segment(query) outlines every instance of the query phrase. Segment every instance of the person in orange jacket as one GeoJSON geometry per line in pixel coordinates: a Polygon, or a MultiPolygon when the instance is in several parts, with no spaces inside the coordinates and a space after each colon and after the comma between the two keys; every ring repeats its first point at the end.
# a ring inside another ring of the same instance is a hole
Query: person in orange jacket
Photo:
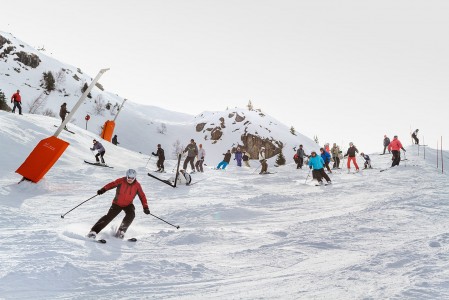
{"type": "Polygon", "coordinates": [[[12,111],[12,113],[15,113],[16,106],[19,110],[19,115],[22,115],[21,99],[20,90],[16,90],[18,91],[12,95],[11,99],[11,103],[15,104],[14,105],[12,111]]]}
{"type": "Polygon", "coordinates": [[[125,212],[125,216],[116,233],[116,237],[123,239],[126,232],[135,217],[135,208],[133,204],[133,201],[136,195],[138,195],[142,204],[144,213],[147,214],[151,214],[148,206],[146,197],[139,182],[136,179],[136,170],[130,169],[126,172],[126,176],[118,179],[105,185],[105,186],[96,192],[100,195],[111,189],[116,188],[116,194],[112,202],[112,204],[107,214],[100,218],[88,234],[87,237],[95,239],[97,234],[109,224],[122,210],[125,212]]]}
{"type": "Polygon", "coordinates": [[[401,158],[400,152],[401,148],[404,152],[406,152],[401,143],[398,139],[398,137],[396,134],[393,139],[388,146],[388,150],[391,151],[393,155],[392,160],[393,161],[391,167],[393,167],[400,164],[401,158]]]}

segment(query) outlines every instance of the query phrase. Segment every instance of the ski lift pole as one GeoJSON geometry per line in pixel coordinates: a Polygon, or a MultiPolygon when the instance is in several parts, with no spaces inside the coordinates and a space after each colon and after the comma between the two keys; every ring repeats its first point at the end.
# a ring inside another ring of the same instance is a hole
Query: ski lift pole
{"type": "Polygon", "coordinates": [[[122,108],[124,105],[124,103],[128,100],[125,98],[122,103],[119,109],[118,110],[118,111],[113,120],[114,123],[117,118],[122,109],[122,108]]]}
{"type": "Polygon", "coordinates": [[[97,75],[82,95],[67,117],[58,128],[53,136],[56,137],[58,136],[66,125],[71,119],[87,96],[91,91],[100,78],[105,72],[109,70],[109,68],[105,69],[101,69],[97,75]]]}

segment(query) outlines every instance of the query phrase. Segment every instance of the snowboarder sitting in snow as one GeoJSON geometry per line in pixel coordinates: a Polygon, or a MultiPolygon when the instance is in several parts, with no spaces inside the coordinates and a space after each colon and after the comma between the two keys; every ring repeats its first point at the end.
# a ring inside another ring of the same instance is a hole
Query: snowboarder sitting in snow
{"type": "Polygon", "coordinates": [[[232,155],[230,151],[229,149],[226,154],[223,154],[224,156],[223,162],[222,160],[217,166],[216,169],[218,169],[222,168],[224,170],[226,168],[230,161],[232,155]]]}
{"type": "Polygon", "coordinates": [[[308,164],[310,169],[314,168],[312,172],[313,178],[317,179],[319,184],[321,185],[323,184],[322,180],[323,176],[326,180],[328,184],[331,184],[331,180],[324,170],[324,165],[325,163],[322,157],[317,155],[316,151],[312,151],[310,157],[309,155],[309,160],[308,164]]]}
{"type": "Polygon", "coordinates": [[[365,162],[364,163],[364,169],[368,169],[366,168],[372,169],[370,157],[362,152],[361,153],[360,155],[364,158],[365,162]]]}
{"type": "Polygon", "coordinates": [[[101,163],[104,164],[105,164],[104,158],[105,150],[105,149],[102,144],[94,139],[93,142],[93,148],[90,148],[91,151],[97,150],[98,152],[95,156],[97,164],[98,162],[99,164],[99,157],[101,157],[101,163]]]}
{"type": "Polygon", "coordinates": [[[133,205],[133,201],[136,195],[138,195],[142,204],[144,213],[146,214],[150,214],[150,210],[149,210],[146,197],[139,182],[136,179],[136,170],[130,169],[126,172],[126,176],[118,179],[105,185],[105,186],[96,192],[100,195],[111,189],[116,188],[116,193],[111,206],[107,214],[100,218],[88,234],[87,237],[92,238],[96,238],[96,235],[110,223],[122,210],[125,212],[125,216],[116,233],[116,237],[123,239],[126,232],[135,217],[135,206],[133,205]]]}
{"type": "Polygon", "coordinates": [[[419,140],[417,136],[418,134],[419,129],[417,129],[412,133],[412,137],[414,140],[415,144],[418,144],[419,146],[419,140]]]}
{"type": "Polygon", "coordinates": [[[156,153],[152,152],[153,157],[154,156],[158,156],[157,166],[158,168],[157,172],[164,172],[164,164],[165,158],[164,151],[161,147],[161,144],[158,144],[157,147],[157,151],[156,153]]]}

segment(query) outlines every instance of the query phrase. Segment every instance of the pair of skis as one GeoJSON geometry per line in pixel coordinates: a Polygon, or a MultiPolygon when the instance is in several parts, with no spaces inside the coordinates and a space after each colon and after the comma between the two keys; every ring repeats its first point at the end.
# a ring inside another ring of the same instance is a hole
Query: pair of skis
{"type": "MultiPolygon", "coordinates": [[[[108,242],[104,239],[92,239],[92,241],[103,244],[107,243],[108,242]]],[[[130,239],[126,239],[126,241],[131,242],[137,242],[137,239],[135,238],[128,238],[130,239]]],[[[91,239],[90,237],[89,239],[91,239]]]]}

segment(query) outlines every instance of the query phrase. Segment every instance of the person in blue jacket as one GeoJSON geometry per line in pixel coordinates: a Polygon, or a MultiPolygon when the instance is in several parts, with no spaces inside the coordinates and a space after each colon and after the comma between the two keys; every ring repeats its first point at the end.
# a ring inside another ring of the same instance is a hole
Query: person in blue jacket
{"type": "Polygon", "coordinates": [[[234,160],[238,161],[237,162],[237,166],[241,167],[242,165],[242,155],[243,157],[240,147],[237,147],[235,154],[235,156],[234,160]]]}
{"type": "Polygon", "coordinates": [[[323,159],[325,166],[329,172],[329,173],[333,173],[332,172],[330,168],[329,165],[331,158],[331,157],[330,153],[325,150],[323,149],[325,148],[320,148],[321,156],[323,159]]]}
{"type": "Polygon", "coordinates": [[[313,174],[313,178],[317,179],[319,184],[321,185],[323,184],[322,180],[323,176],[326,180],[328,184],[332,184],[331,180],[324,170],[324,165],[325,163],[322,157],[317,155],[316,151],[312,151],[309,160],[308,164],[310,169],[314,168],[313,169],[312,174],[313,174]]]}

